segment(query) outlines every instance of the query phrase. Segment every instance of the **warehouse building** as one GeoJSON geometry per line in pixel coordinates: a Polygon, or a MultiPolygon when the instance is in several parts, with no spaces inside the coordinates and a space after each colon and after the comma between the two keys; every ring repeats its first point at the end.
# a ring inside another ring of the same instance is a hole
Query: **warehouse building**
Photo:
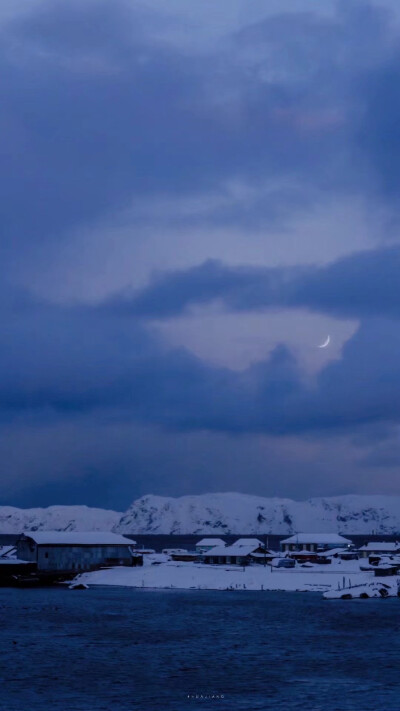
{"type": "Polygon", "coordinates": [[[140,563],[134,549],[135,542],[120,535],[108,532],[74,532],[42,531],[22,534],[16,542],[17,559],[35,563],[37,572],[48,575],[74,573],[97,569],[103,566],[115,566],[122,565],[131,566],[140,563]]]}

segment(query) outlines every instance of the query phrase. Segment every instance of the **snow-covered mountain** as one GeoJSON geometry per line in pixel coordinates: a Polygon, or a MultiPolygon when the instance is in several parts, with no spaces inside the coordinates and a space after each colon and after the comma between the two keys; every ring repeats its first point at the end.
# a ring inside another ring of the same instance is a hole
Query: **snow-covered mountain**
{"type": "Polygon", "coordinates": [[[247,534],[290,534],[296,532],[337,532],[346,534],[400,534],[400,497],[354,495],[312,499],[302,502],[287,499],[259,497],[236,493],[220,493],[174,498],[148,495],[134,501],[126,513],[80,506],[52,506],[47,508],[25,509],[10,507],[0,507],[0,533],[16,533],[32,530],[85,531],[112,531],[124,534],[247,534]]]}
{"type": "Polygon", "coordinates": [[[51,506],[47,508],[20,509],[14,507],[0,506],[0,533],[19,533],[25,531],[44,531],[48,530],[63,531],[110,531],[116,526],[121,518],[122,514],[118,512],[82,506],[51,506]]]}
{"type": "Polygon", "coordinates": [[[325,498],[316,498],[301,502],[289,499],[267,498],[235,493],[221,493],[173,498],[149,495],[136,500],[113,530],[120,533],[199,534],[220,533],[288,534],[296,532],[333,532],[369,534],[375,533],[388,534],[400,532],[400,497],[351,495],[325,498]]]}

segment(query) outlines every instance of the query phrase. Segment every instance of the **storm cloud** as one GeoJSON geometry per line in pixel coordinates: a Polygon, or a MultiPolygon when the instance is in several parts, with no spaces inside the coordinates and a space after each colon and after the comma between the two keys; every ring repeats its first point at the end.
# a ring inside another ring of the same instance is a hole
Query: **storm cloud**
{"type": "Polygon", "coordinates": [[[398,207],[400,134],[399,37],[395,3],[328,2],[316,7],[300,0],[294,8],[232,0],[228,11],[210,19],[205,3],[178,0],[174,3],[36,0],[25,7],[9,3],[0,14],[2,102],[0,108],[0,277],[0,465],[4,476],[0,493],[5,503],[55,503],[69,501],[126,507],[128,498],[150,491],[175,494],[234,488],[256,493],[300,496],[349,491],[399,491],[395,473],[400,384],[398,207]],[[332,350],[317,351],[321,359],[304,357],[304,342],[319,343],[322,335],[352,319],[354,323],[332,350]],[[227,353],[239,343],[240,326],[256,314],[265,316],[265,322],[247,327],[244,366],[232,368],[227,353]],[[214,315],[214,334],[226,327],[225,359],[214,359],[212,329],[198,315],[214,315]],[[290,343],[275,333],[270,314],[297,319],[290,343]],[[200,355],[173,325],[187,319],[202,346],[200,355]],[[303,332],[302,325],[311,316],[319,318],[303,332]]]}
{"type": "Polygon", "coordinates": [[[231,311],[250,311],[281,307],[304,308],[342,318],[361,318],[373,316],[400,317],[400,247],[394,246],[386,249],[373,250],[352,254],[325,266],[300,266],[276,268],[248,266],[232,267],[216,261],[210,261],[188,269],[155,275],[148,286],[136,293],[125,292],[110,299],[109,308],[121,313],[130,313],[135,316],[161,319],[183,314],[191,307],[218,301],[231,311]]]}
{"type": "Polygon", "coordinates": [[[0,339],[0,394],[2,416],[19,413],[46,419],[53,415],[66,417],[89,412],[100,415],[107,411],[116,419],[163,426],[178,430],[203,430],[250,433],[261,432],[279,435],[348,427],[373,422],[397,422],[400,417],[400,407],[397,394],[400,383],[400,339],[397,322],[388,318],[368,318],[344,347],[341,359],[324,367],[315,378],[306,378],[294,356],[284,344],[276,347],[267,359],[238,372],[225,368],[217,368],[197,358],[187,350],[169,348],[140,322],[136,322],[127,314],[122,315],[92,307],[63,307],[25,302],[3,312],[4,331],[0,339]]]}

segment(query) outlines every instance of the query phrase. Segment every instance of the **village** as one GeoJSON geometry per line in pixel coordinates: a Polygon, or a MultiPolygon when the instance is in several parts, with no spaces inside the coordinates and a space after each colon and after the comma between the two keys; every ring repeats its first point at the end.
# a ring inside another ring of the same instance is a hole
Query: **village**
{"type": "Polygon", "coordinates": [[[29,531],[17,537],[14,544],[0,547],[0,585],[25,587],[60,584],[68,585],[72,589],[86,589],[93,585],[114,585],[145,589],[249,590],[312,591],[322,593],[326,599],[344,599],[397,596],[399,592],[400,558],[400,541],[368,541],[357,547],[352,540],[335,533],[300,533],[282,539],[278,550],[270,550],[260,538],[242,537],[230,544],[217,537],[202,538],[196,542],[193,550],[180,548],[165,548],[158,552],[152,548],[140,546],[128,537],[109,532],[29,531]]]}

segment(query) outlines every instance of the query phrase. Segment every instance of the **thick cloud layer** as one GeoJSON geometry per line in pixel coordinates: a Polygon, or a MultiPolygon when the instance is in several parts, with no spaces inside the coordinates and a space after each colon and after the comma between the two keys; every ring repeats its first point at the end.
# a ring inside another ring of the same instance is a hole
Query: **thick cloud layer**
{"type": "Polygon", "coordinates": [[[4,331],[0,337],[0,393],[2,414],[35,412],[45,419],[50,413],[61,414],[112,411],[114,417],[144,423],[162,425],[179,430],[204,430],[248,433],[261,432],[280,435],[354,426],[365,423],[396,422],[400,419],[400,406],[396,391],[400,384],[400,339],[397,321],[386,318],[364,320],[353,338],[346,344],[340,361],[330,363],[311,381],[303,375],[295,358],[283,344],[275,348],[268,359],[239,372],[214,367],[201,361],[187,351],[169,349],[130,316],[94,307],[59,307],[25,302],[3,312],[4,331]]]}
{"type": "MultiPolygon", "coordinates": [[[[319,17],[307,11],[269,17],[232,35],[210,51],[189,53],[163,38],[162,6],[155,12],[119,1],[112,4],[87,0],[83,2],[40,2],[30,11],[3,25],[0,64],[4,97],[0,117],[4,178],[1,182],[4,242],[3,253],[11,263],[10,240],[34,252],[34,242],[61,240],[68,231],[147,196],[213,193],[221,198],[201,222],[266,226],[289,212],[325,199],[327,191],[357,193],[374,185],[375,175],[387,175],[385,134],[397,132],[392,90],[396,85],[396,56],[392,57],[390,17],[381,9],[355,3],[339,4],[334,18],[319,17]],[[232,180],[245,185],[247,200],[223,199],[232,180]],[[365,79],[376,65],[386,79],[365,79]]],[[[169,28],[173,18],[163,20],[169,28]]]]}
{"type": "Polygon", "coordinates": [[[0,12],[2,102],[0,108],[1,299],[0,360],[0,464],[4,479],[0,494],[10,503],[55,503],[54,497],[105,505],[108,495],[119,508],[138,493],[196,493],[208,488],[243,488],[255,492],[305,496],[354,490],[395,489],[400,385],[398,204],[400,131],[399,69],[400,33],[392,3],[329,2],[313,6],[301,0],[290,6],[231,0],[219,13],[209,14],[210,3],[149,0],[136,4],[125,2],[36,0],[24,8],[8,2],[0,12]],[[249,337],[247,365],[240,371],[212,362],[212,334],[199,325],[198,333],[208,357],[198,358],[183,341],[178,347],[168,335],[168,324],[181,317],[195,321],[198,309],[245,320],[252,313],[299,314],[299,334],[304,313],[357,322],[354,336],[309,372],[297,348],[273,337],[261,360],[249,337]],[[333,486],[333,469],[344,473],[333,486]]]}
{"type": "Polygon", "coordinates": [[[207,304],[218,300],[230,311],[249,311],[280,307],[303,308],[332,315],[339,318],[362,318],[374,316],[400,317],[400,248],[398,246],[352,254],[326,266],[314,267],[303,266],[286,268],[250,267],[232,267],[213,261],[184,270],[156,275],[147,287],[135,294],[124,293],[111,299],[108,307],[118,313],[130,313],[135,316],[160,319],[183,314],[189,307],[207,304]]]}

